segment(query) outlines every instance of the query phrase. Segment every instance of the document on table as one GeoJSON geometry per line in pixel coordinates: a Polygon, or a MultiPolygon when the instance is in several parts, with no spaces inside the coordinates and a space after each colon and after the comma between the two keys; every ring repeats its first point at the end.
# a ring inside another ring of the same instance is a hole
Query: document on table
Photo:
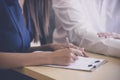
{"type": "Polygon", "coordinates": [[[78,61],[77,59],[74,63],[72,63],[68,66],[63,66],[51,65],[47,65],[47,66],[61,68],[72,69],[77,70],[90,71],[92,71],[96,69],[100,66],[107,62],[105,59],[101,59],[88,57],[79,57],[78,61]]]}

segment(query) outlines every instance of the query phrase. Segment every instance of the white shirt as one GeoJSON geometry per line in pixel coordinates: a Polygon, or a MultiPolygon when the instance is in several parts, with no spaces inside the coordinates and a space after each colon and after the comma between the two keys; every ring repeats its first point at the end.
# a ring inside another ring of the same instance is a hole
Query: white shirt
{"type": "Polygon", "coordinates": [[[84,47],[86,50],[94,52],[108,55],[113,56],[119,56],[120,58],[120,48],[117,47],[120,45],[120,41],[118,40],[114,40],[110,38],[108,39],[98,38],[97,33],[98,32],[104,32],[108,31],[111,32],[115,32],[120,33],[120,0],[52,0],[53,2],[53,8],[55,12],[56,18],[56,27],[53,36],[53,42],[56,43],[65,43],[65,37],[68,36],[71,42],[81,47],[84,47]],[[113,52],[115,53],[112,53],[113,52]]]}

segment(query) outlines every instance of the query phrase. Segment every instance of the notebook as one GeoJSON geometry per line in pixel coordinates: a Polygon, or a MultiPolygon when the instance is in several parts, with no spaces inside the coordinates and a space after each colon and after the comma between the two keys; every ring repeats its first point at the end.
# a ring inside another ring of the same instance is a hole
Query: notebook
{"type": "Polygon", "coordinates": [[[79,59],[75,61],[75,62],[70,64],[69,66],[64,66],[50,65],[45,65],[47,66],[61,68],[70,69],[77,70],[90,71],[92,71],[96,69],[107,62],[105,59],[101,59],[88,57],[79,57],[79,59]]]}

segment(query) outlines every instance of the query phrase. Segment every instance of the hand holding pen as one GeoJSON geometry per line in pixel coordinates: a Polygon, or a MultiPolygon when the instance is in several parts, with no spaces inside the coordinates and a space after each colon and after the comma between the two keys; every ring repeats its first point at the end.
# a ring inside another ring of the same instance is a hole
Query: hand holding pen
{"type": "Polygon", "coordinates": [[[88,57],[85,52],[84,49],[85,48],[80,48],[70,43],[68,37],[66,37],[66,41],[69,48],[72,49],[71,51],[75,49],[76,49],[80,50],[80,54],[75,53],[77,54],[75,55],[86,57],[88,57]]]}

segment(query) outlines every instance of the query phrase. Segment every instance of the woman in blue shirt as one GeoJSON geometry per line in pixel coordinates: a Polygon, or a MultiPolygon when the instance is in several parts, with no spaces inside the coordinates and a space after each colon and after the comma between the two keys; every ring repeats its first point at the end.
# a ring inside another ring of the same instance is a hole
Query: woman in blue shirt
{"type": "Polygon", "coordinates": [[[42,38],[43,40],[40,42],[45,43],[42,41],[45,41],[45,37],[48,33],[49,16],[49,9],[50,1],[48,0],[25,0],[24,2],[24,6],[20,6],[18,0],[0,0],[0,68],[2,69],[7,68],[24,67],[22,66],[39,65],[50,64],[63,65],[67,65],[73,62],[77,59],[78,55],[81,55],[83,51],[82,51],[75,46],[71,45],[71,51],[66,45],[60,44],[50,44],[44,45],[38,48],[34,48],[31,50],[45,50],[48,52],[38,52],[34,53],[29,51],[31,51],[30,44],[32,40],[37,41],[42,38]],[[39,22],[41,19],[43,26],[40,26],[39,22]],[[39,14],[40,10],[43,15],[44,16],[39,16],[39,14]],[[40,7],[40,6],[42,6],[41,10],[40,7]],[[71,52],[72,49],[72,54],[71,52]]]}

